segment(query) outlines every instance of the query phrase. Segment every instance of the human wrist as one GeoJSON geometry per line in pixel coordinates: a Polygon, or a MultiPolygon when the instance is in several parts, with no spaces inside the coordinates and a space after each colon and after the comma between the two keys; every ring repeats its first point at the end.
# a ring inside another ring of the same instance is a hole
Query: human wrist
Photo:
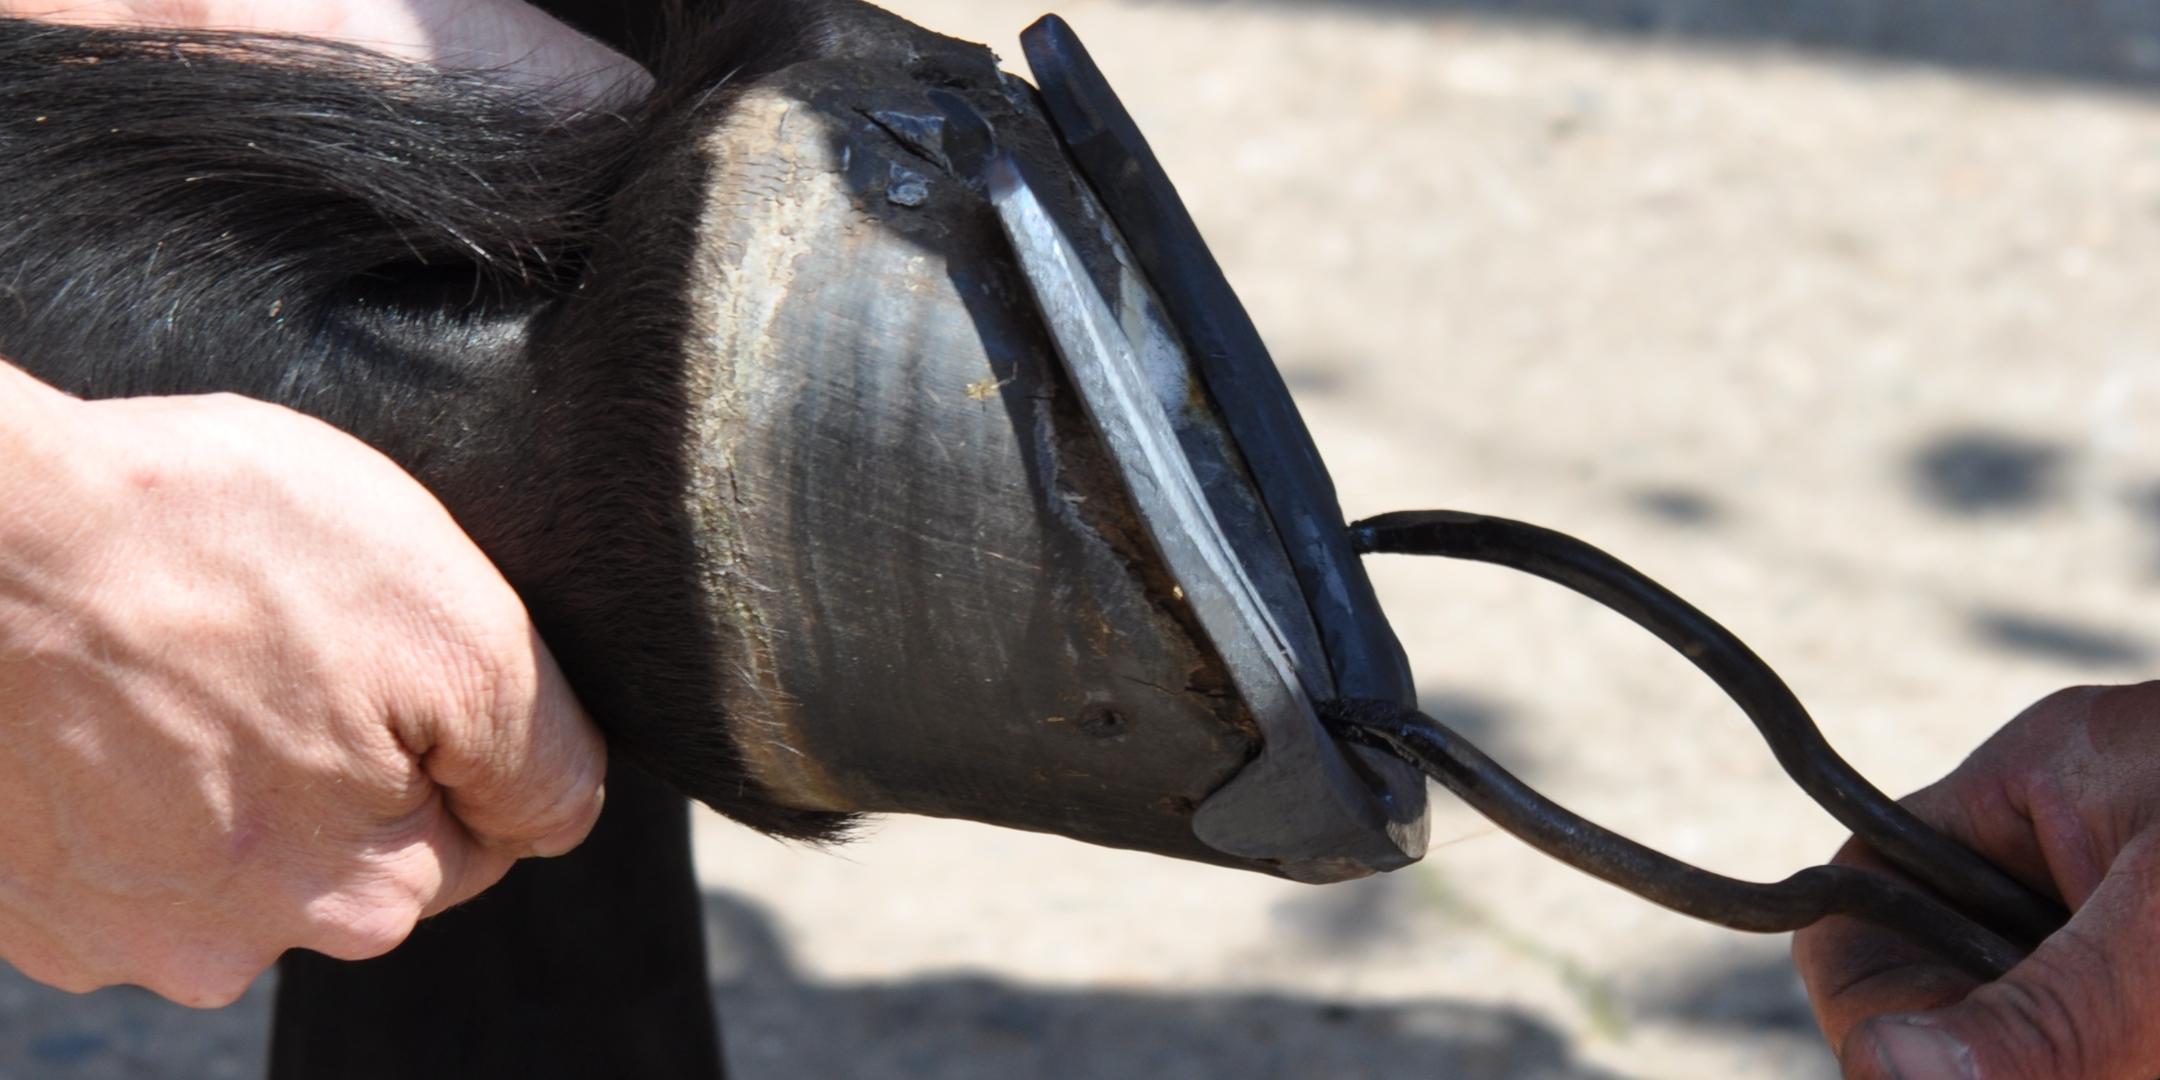
{"type": "Polygon", "coordinates": [[[8,508],[0,517],[0,586],[7,580],[9,558],[28,557],[63,541],[81,525],[67,505],[71,495],[86,495],[91,485],[82,447],[71,447],[72,437],[88,420],[87,405],[0,359],[0,504],[8,508]]]}
{"type": "MultiPolygon", "coordinates": [[[[425,42],[421,49],[389,52],[447,69],[485,70],[523,88],[547,90],[567,102],[607,105],[634,99],[650,89],[652,78],[639,64],[524,0],[408,0],[388,7],[361,3],[351,21],[334,35],[364,45],[366,32],[382,33],[387,39],[425,42]]],[[[256,0],[231,0],[244,5],[256,0]]]]}
{"type": "Polygon", "coordinates": [[[0,0],[0,16],[97,26],[213,26],[224,0],[0,0]]]}
{"type": "Polygon", "coordinates": [[[0,0],[0,15],[92,26],[219,30],[322,38],[373,50],[395,58],[449,70],[488,71],[512,87],[543,91],[568,105],[607,105],[634,99],[651,86],[650,76],[635,62],[523,0],[405,0],[389,3],[345,0],[0,0]]]}
{"type": "Polygon", "coordinates": [[[115,504],[103,494],[113,489],[105,478],[114,475],[96,441],[81,438],[91,423],[88,405],[0,360],[0,505],[7,508],[0,516],[0,688],[6,685],[5,660],[31,652],[57,628],[65,624],[70,605],[91,570],[106,508],[115,504]]]}

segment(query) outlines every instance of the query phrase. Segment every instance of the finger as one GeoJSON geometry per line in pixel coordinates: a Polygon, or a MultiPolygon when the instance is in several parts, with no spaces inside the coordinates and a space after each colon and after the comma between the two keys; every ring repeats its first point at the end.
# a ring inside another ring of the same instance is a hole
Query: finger
{"type": "Polygon", "coordinates": [[[511,856],[479,844],[458,821],[445,814],[433,842],[440,868],[440,879],[431,896],[425,898],[420,911],[420,918],[431,917],[471,899],[499,882],[517,861],[511,856]]]}
{"type": "MultiPolygon", "coordinates": [[[[1885,1013],[1923,1011],[1954,1003],[1979,984],[1960,967],[1891,930],[1853,919],[1830,917],[1794,935],[1793,956],[1829,1045],[1840,1046],[1856,1024],[1885,1013]]],[[[2048,861],[2032,827],[1982,752],[1942,780],[1900,801],[1916,815],[2032,886],[2049,893],[2048,861]]],[[[1832,860],[1924,888],[1858,839],[1848,841],[1832,860]]]]}
{"type": "MultiPolygon", "coordinates": [[[[1827,1042],[1841,1047],[1854,1028],[1874,1016],[1932,1010],[1956,1003],[1980,984],[1964,969],[1892,930],[1854,919],[1833,916],[1794,935],[1793,956],[1827,1042]]],[[[2052,895],[2050,860],[2009,771],[1996,764],[2005,753],[2032,754],[2032,749],[1995,742],[1983,747],[1948,776],[1900,801],[1929,824],[1984,856],[2027,885],[2052,895]]],[[[1925,888],[1856,838],[1841,848],[1832,861],[1896,879],[1916,889],[1925,888]]]]}
{"type": "Polygon", "coordinates": [[[445,725],[422,761],[430,778],[446,791],[449,811],[479,845],[513,857],[560,855],[578,846],[596,823],[604,795],[606,747],[535,631],[528,631],[524,647],[508,659],[512,669],[500,675],[489,705],[445,725]]]}
{"type": "Polygon", "coordinates": [[[2140,829],[2137,823],[2110,812],[2132,793],[2153,789],[2155,750],[2145,720],[2155,699],[2148,687],[2085,687],[2060,690],[2035,703],[1989,740],[1942,783],[1953,795],[1951,802],[1914,809],[2033,889],[2078,908],[2104,877],[2111,857],[2140,829]],[[2110,735],[2132,719],[2140,742],[2123,748],[2110,745],[2110,735]]]}
{"type": "Polygon", "coordinates": [[[411,819],[409,830],[393,847],[374,858],[364,869],[307,898],[301,905],[301,928],[280,944],[310,949],[338,960],[359,961],[384,955],[405,942],[419,921],[467,901],[498,882],[515,863],[515,858],[479,845],[466,828],[448,813],[439,797],[432,797],[411,819]]]}
{"type": "MultiPolygon", "coordinates": [[[[1819,1025],[1830,1046],[1840,1046],[1854,1027],[1874,1016],[1932,1009],[1956,1003],[1980,983],[1965,970],[1895,931],[1851,917],[1829,917],[1795,934],[1792,960],[1804,981],[1819,1025]]],[[[1903,880],[1902,876],[1861,841],[1851,840],[1832,861],[1903,880]]]]}
{"type": "Polygon", "coordinates": [[[174,951],[156,973],[137,980],[138,984],[179,1005],[199,1009],[217,1009],[230,1005],[242,997],[275,962],[278,954],[274,951],[249,950],[224,943],[213,943],[174,951]]]}
{"type": "Polygon", "coordinates": [[[652,76],[634,61],[522,0],[462,0],[453,4],[415,4],[408,7],[439,9],[434,18],[421,17],[427,24],[424,40],[432,43],[427,61],[448,66],[484,68],[554,93],[571,105],[602,106],[633,100],[652,88],[652,76]]]}
{"type": "MultiPolygon", "coordinates": [[[[1899,800],[1902,805],[1931,826],[1984,857],[2016,881],[2047,896],[2058,896],[2055,870],[2047,843],[2035,825],[2033,810],[2035,778],[2054,768],[2057,747],[2024,738],[2025,728],[2016,726],[1988,741],[1945,777],[1899,800]]],[[[2052,807],[2056,802],[2043,793],[2040,801],[2052,807]]]]}
{"type": "Polygon", "coordinates": [[[1958,1003],[1935,1011],[1882,1016],[1855,1027],[1840,1054],[1850,1077],[1878,1080],[1985,1077],[1989,1080],[2072,1077],[2094,1080],[2143,1080],[2160,1073],[2160,971],[2150,961],[2160,946],[2160,846],[2148,835],[2122,850],[2105,879],[2063,929],[2041,943],[2032,956],[1997,981],[1978,988],[1958,1003]]]}
{"type": "Polygon", "coordinates": [[[11,965],[30,980],[70,993],[88,993],[118,980],[98,977],[97,969],[50,934],[27,924],[8,919],[0,913],[0,961],[11,965]]]}

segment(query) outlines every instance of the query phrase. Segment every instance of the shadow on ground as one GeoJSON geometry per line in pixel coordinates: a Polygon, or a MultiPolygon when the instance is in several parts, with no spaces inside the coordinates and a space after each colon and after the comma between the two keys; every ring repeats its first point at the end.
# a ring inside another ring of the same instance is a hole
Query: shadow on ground
{"type": "Polygon", "coordinates": [[[1971,623],[1976,642],[1999,651],[2025,655],[2077,668],[2139,670],[2149,666],[2153,656],[2150,646],[2132,634],[2046,615],[1988,607],[1971,613],[1971,623]]]}
{"type": "Polygon", "coordinates": [[[145,1080],[180,1076],[193,1080],[259,1080],[264,1066],[273,977],[262,978],[239,1003],[221,1010],[201,1011],[176,1006],[138,987],[116,987],[81,996],[69,995],[34,983],[0,962],[0,1080],[145,1080]]]}
{"type": "Polygon", "coordinates": [[[1625,494],[1632,508],[1644,516],[1670,526],[1688,529],[1707,529],[1722,524],[1729,514],[1727,508],[1717,497],[1697,488],[1681,485],[1654,485],[1637,488],[1625,494]]]}
{"type": "Polygon", "coordinates": [[[2160,480],[2155,480],[2130,493],[2129,502],[2135,516],[2147,530],[2150,538],[2151,556],[2147,573],[2160,578],[2160,480]]]}
{"type": "Polygon", "coordinates": [[[1691,1026],[1744,1032],[1753,1040],[1795,1041],[1820,1052],[1820,1035],[1799,977],[1786,955],[1782,937],[1773,949],[1733,950],[1730,954],[1706,959],[1683,979],[1638,1004],[1641,1013],[1681,1021],[1691,1026]]]}
{"type": "MultiPolygon", "coordinates": [[[[2103,84],[2146,92],[2160,88],[2160,7],[2143,0],[1861,0],[1391,0],[1323,0],[1335,6],[1414,14],[1454,13],[1494,16],[1570,25],[1618,35],[1701,40],[1707,44],[1790,47],[2000,74],[2103,84]]],[[[1297,0],[1295,7],[1312,7],[1322,0],[1297,0]]]]}
{"type": "Polygon", "coordinates": [[[798,973],[768,914],[738,896],[707,893],[708,929],[731,1069],[736,1080],[815,1076],[876,1080],[933,1077],[942,1080],[1129,1078],[1192,1080],[1288,1078],[1518,1080],[1614,1076],[1576,1061],[1565,1037],[1523,1012],[1428,1000],[1359,1006],[1273,993],[1174,993],[1088,988],[1050,988],[961,975],[858,984],[817,982],[798,973]]]}
{"type": "MultiPolygon", "coordinates": [[[[985,977],[948,976],[853,984],[821,981],[801,974],[769,913],[733,893],[713,892],[704,898],[714,981],[733,1080],[813,1076],[849,1080],[991,1080],[1022,1076],[1051,1080],[1145,1077],[1150,1080],[1458,1078],[1462,1080],[1616,1080],[1613,1074],[1578,1063],[1564,1036],[1523,1012],[1429,1000],[1363,1006],[1275,993],[1163,993],[1132,989],[1050,988],[985,977]]],[[[261,1075],[272,980],[266,976],[239,1005],[212,1013],[184,1009],[129,987],[77,997],[42,988],[0,964],[0,1080],[92,1080],[178,1076],[211,1080],[250,1080],[261,1075]]]]}
{"type": "Polygon", "coordinates": [[[1535,739],[1525,738],[1524,725],[1537,722],[1516,707],[1475,690],[1457,686],[1443,686],[1419,690],[1418,702],[1420,710],[1481,750],[1519,776],[1530,776],[1536,772],[1540,763],[1533,746],[1535,739]]]}
{"type": "Polygon", "coordinates": [[[1319,889],[1301,890],[1275,907],[1272,917],[1281,934],[1278,946],[1283,952],[1316,954],[1338,959],[1355,959],[1386,950],[1414,934],[1420,921],[1433,917],[1428,893],[1416,871],[1402,873],[1380,874],[1319,889]]]}
{"type": "Polygon", "coordinates": [[[2005,432],[1974,428],[1937,434],[1916,448],[1907,466],[1915,496],[1931,508],[1949,516],[1976,517],[2039,512],[2060,500],[2063,486],[2062,475],[2068,455],[2063,447],[2005,432]]]}

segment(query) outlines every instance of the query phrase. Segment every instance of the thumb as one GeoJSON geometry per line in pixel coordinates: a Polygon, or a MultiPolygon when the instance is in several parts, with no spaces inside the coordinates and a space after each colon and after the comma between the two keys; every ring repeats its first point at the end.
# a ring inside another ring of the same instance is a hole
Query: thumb
{"type": "Polygon", "coordinates": [[[2126,846],[2092,895],[2067,924],[2000,980],[1980,987],[1955,1005],[1931,1011],[1879,1017],[1855,1028],[1839,1056],[1852,1080],[2147,1080],[2160,1073],[2160,967],[2151,962],[2160,946],[2160,850],[2149,833],[2126,846]]]}
{"type": "Polygon", "coordinates": [[[480,847],[511,857],[562,855],[581,843],[596,823],[603,801],[607,750],[536,631],[531,632],[528,650],[513,650],[487,708],[446,724],[423,759],[427,776],[444,791],[449,812],[480,847]]]}

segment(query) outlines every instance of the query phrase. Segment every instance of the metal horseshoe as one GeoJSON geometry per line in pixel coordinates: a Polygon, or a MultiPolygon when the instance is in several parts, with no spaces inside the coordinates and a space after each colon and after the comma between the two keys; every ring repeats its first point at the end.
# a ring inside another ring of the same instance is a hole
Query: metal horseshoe
{"type": "MultiPolygon", "coordinates": [[[[1668,590],[1604,552],[1566,535],[1519,522],[1450,511],[1393,513],[1344,526],[1317,454],[1256,332],[1144,139],[1068,25],[1049,15],[1021,35],[1044,104],[1101,210],[1121,231],[1231,430],[1295,566],[1332,661],[1335,695],[1310,703],[1332,733],[1348,744],[1383,750],[1440,783],[1499,826],[1548,855],[1669,909],[1736,929],[1758,932],[1794,931],[1829,915],[1851,915],[1897,930],[1986,979],[2002,974],[2066,919],[2066,911],[1893,802],[1835,753],[1784,681],[1734,635],[1668,590]],[[1725,691],[1754,723],[1783,768],[1823,809],[1934,894],[1858,868],[1816,865],[1771,885],[1724,877],[1656,852],[1567,811],[1503,769],[1466,740],[1406,702],[1402,683],[1389,681],[1390,657],[1373,658],[1378,601],[1342,587],[1338,560],[1385,553],[1432,555],[1494,563],[1556,581],[1628,617],[1683,654],[1725,691]]],[[[1067,366],[1100,426],[1117,429],[1119,410],[1148,423],[1131,345],[1011,158],[998,152],[985,125],[975,163],[1067,366]]],[[[1168,454],[1142,431],[1127,454],[1168,454]]],[[[1165,474],[1138,467],[1136,486],[1163,486],[1165,474]]],[[[1190,506],[1189,492],[1167,493],[1190,506]]],[[[1208,826],[1204,805],[1195,830],[1208,826]]]]}

